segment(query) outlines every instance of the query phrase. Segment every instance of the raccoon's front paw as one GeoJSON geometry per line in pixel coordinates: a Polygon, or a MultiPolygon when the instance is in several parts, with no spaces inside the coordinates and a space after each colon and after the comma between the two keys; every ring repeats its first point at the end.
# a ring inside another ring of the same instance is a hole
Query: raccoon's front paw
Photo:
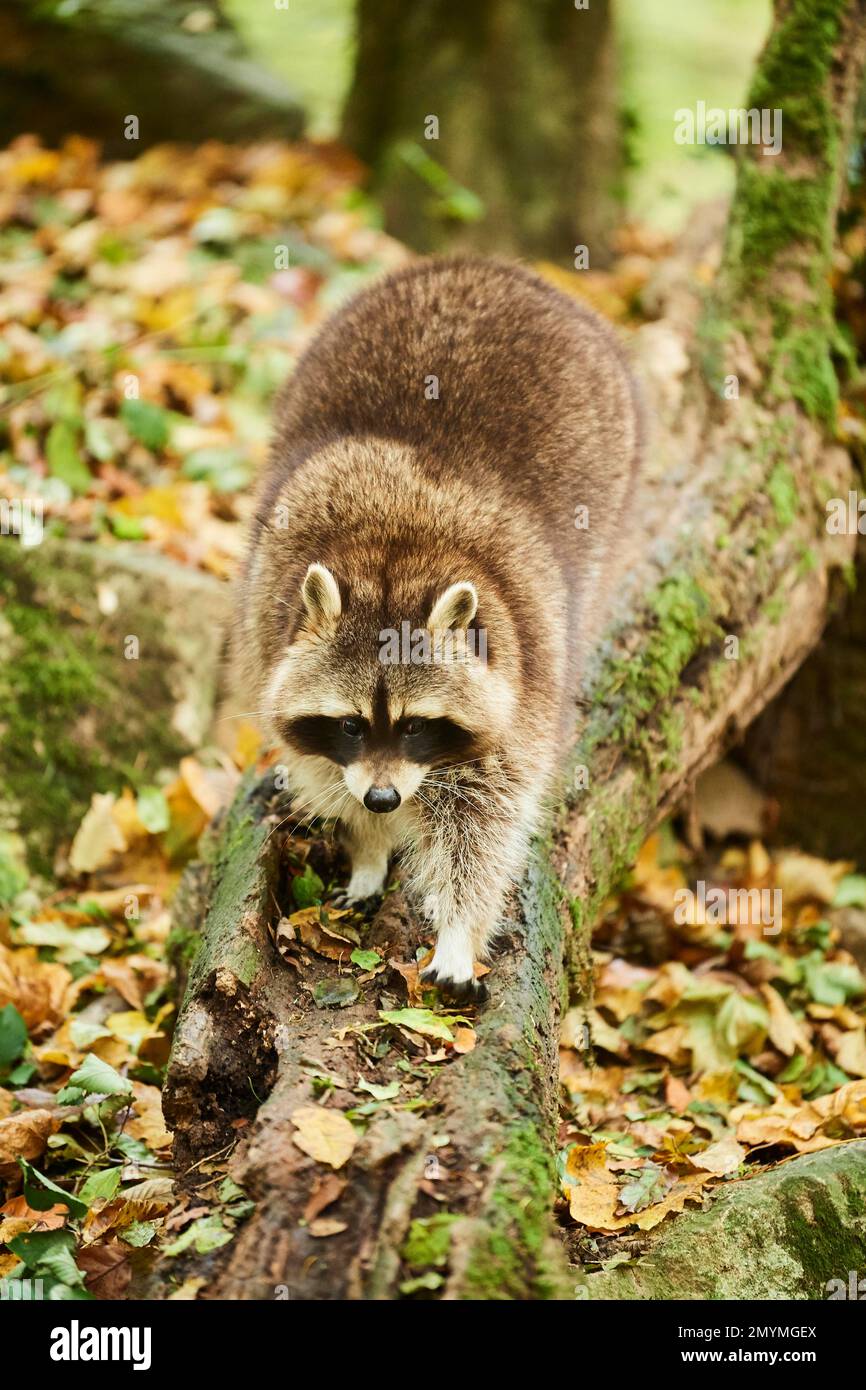
{"type": "Polygon", "coordinates": [[[377,868],[354,869],[346,888],[334,894],[330,900],[338,906],[353,906],[363,904],[372,899],[382,896],[385,886],[385,874],[377,868]]]}
{"type": "Polygon", "coordinates": [[[434,962],[419,974],[422,984],[434,985],[447,1000],[459,1004],[473,1004],[485,1002],[489,996],[486,985],[473,974],[468,979],[458,980],[437,970],[434,962]]]}

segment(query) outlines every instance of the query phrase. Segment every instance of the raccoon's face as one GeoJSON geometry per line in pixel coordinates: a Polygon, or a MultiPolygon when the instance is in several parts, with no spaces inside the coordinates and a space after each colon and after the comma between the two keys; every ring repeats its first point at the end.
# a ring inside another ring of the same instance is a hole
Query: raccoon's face
{"type": "Polygon", "coordinates": [[[388,627],[381,590],[355,582],[345,604],[335,576],[321,564],[310,565],[301,589],[303,615],[297,634],[275,667],[269,683],[267,702],[276,731],[296,756],[323,759],[339,770],[348,792],[370,812],[387,813],[410,801],[433,771],[479,761],[489,752],[498,731],[510,718],[514,697],[510,686],[486,662],[486,644],[471,627],[479,601],[474,585],[462,580],[445,587],[427,612],[426,623],[403,619],[398,612],[388,614],[394,626],[388,627]]]}

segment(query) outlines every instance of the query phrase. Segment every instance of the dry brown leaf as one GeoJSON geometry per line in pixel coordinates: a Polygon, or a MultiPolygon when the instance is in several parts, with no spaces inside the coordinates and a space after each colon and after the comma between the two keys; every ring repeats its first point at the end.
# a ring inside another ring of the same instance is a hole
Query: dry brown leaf
{"type": "Polygon", "coordinates": [[[335,1218],[318,1218],[311,1222],[308,1229],[311,1236],[318,1238],[328,1237],[342,1232],[349,1228],[347,1223],[335,1218]]]}
{"type": "Polygon", "coordinates": [[[472,1027],[457,1025],[454,1028],[454,1035],[453,1052],[460,1054],[466,1054],[474,1050],[477,1039],[477,1035],[472,1027]]]}
{"type": "Polygon", "coordinates": [[[117,1241],[111,1241],[104,1244],[88,1245],[79,1248],[75,1255],[76,1264],[85,1273],[85,1286],[98,1300],[118,1300],[124,1297],[132,1276],[132,1269],[129,1260],[130,1248],[117,1241]]]}
{"type": "Polygon", "coordinates": [[[320,907],[313,906],[294,913],[289,917],[288,921],[298,934],[303,944],[325,958],[345,962],[359,941],[343,934],[329,924],[348,914],[345,910],[328,909],[329,926],[325,926],[320,919],[320,907]]]}
{"type": "Polygon", "coordinates": [[[674,1065],[684,1065],[688,1063],[690,1056],[688,1045],[688,1030],[683,1024],[674,1024],[648,1036],[640,1045],[645,1049],[664,1057],[674,1065]]]}
{"type": "Polygon", "coordinates": [[[39,1157],[46,1148],[49,1137],[60,1128],[61,1119],[45,1109],[21,1110],[0,1120],[0,1176],[9,1177],[18,1172],[18,1157],[31,1161],[39,1157]]]}
{"type": "Polygon", "coordinates": [[[866,1029],[861,1028],[844,1033],[836,1050],[835,1059],[838,1066],[851,1075],[858,1077],[866,1077],[866,1029]]]}
{"type": "Polygon", "coordinates": [[[696,1169],[708,1172],[716,1176],[723,1176],[736,1171],[746,1159],[747,1151],[737,1140],[733,1134],[727,1134],[700,1152],[689,1155],[689,1160],[696,1169]]]}
{"type": "Polygon", "coordinates": [[[667,1105],[679,1114],[683,1113],[691,1102],[693,1098],[689,1089],[681,1079],[673,1075],[667,1075],[665,1082],[665,1100],[667,1105]]]}
{"type": "MultiPolygon", "coordinates": [[[[150,1220],[166,1212],[174,1199],[170,1197],[130,1198],[124,1193],[112,1199],[97,1199],[91,1204],[84,1221],[83,1236],[86,1243],[96,1243],[108,1232],[122,1229],[136,1222],[150,1220]]],[[[202,1212],[207,1212],[209,1208],[203,1208],[202,1212]]]]}
{"type": "Polygon", "coordinates": [[[114,814],[116,799],[113,793],[95,793],[88,809],[74,837],[69,856],[70,867],[77,873],[91,873],[105,867],[127,849],[127,840],[114,814]]]}
{"type": "Polygon", "coordinates": [[[81,985],[75,983],[66,967],[61,964],[39,961],[37,947],[26,947],[13,950],[0,943],[0,1008],[10,1003],[14,1005],[25,1021],[31,1036],[43,1036],[56,1027],[71,1009],[81,985]]]}
{"type": "Polygon", "coordinates": [[[791,1056],[798,1050],[807,1054],[811,1051],[811,1040],[805,1027],[793,1015],[782,997],[774,987],[767,982],[760,986],[760,991],[768,1005],[769,1017],[768,1035],[774,1046],[786,1056],[791,1056]]]}
{"type": "Polygon", "coordinates": [[[607,1232],[617,1229],[616,1211],[619,1190],[612,1173],[608,1170],[605,1143],[596,1143],[583,1147],[574,1147],[570,1150],[566,1164],[564,1186],[572,1218],[590,1230],[607,1232]]]}
{"type": "Polygon", "coordinates": [[[135,1081],[133,1085],[134,1108],[135,1112],[128,1121],[125,1128],[127,1133],[145,1143],[154,1152],[170,1146],[172,1142],[172,1135],[167,1129],[163,1117],[161,1101],[161,1093],[158,1087],[135,1081]]]}
{"type": "Polygon", "coordinates": [[[107,984],[117,990],[126,1002],[135,1010],[143,1010],[145,998],[155,989],[164,983],[168,975],[168,968],[164,963],[139,953],[101,961],[100,972],[107,984]]]}
{"type": "Polygon", "coordinates": [[[838,861],[832,863],[822,859],[797,852],[789,852],[776,859],[775,872],[776,884],[782,890],[784,907],[812,899],[827,905],[833,902],[840,879],[854,868],[853,863],[838,861]]]}
{"type": "MultiPolygon", "coordinates": [[[[401,975],[407,985],[408,1005],[414,1007],[423,1007],[423,997],[420,979],[420,971],[426,962],[401,962],[391,958],[389,964],[395,971],[401,975]]],[[[429,959],[432,959],[432,950],[429,954],[429,959]]]]}
{"type": "Polygon", "coordinates": [[[327,1109],[317,1106],[304,1106],[295,1111],[291,1118],[298,1132],[292,1136],[296,1146],[319,1162],[326,1163],[336,1170],[342,1167],[352,1154],[358,1139],[357,1131],[340,1111],[327,1109]]]}
{"type": "Polygon", "coordinates": [[[339,1199],[346,1187],[346,1180],[338,1177],[335,1173],[330,1173],[324,1176],[317,1177],[312,1188],[304,1210],[304,1219],[310,1224],[326,1208],[339,1199]]]}

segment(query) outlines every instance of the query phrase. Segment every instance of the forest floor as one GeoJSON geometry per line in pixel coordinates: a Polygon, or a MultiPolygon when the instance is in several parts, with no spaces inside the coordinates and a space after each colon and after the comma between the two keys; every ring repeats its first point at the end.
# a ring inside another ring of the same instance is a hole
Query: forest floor
{"type": "MultiPolygon", "coordinates": [[[[128,164],[102,164],[93,145],[72,139],[57,153],[25,139],[0,156],[0,466],[5,497],[42,497],[47,532],[107,547],[129,542],[228,581],[237,566],[254,477],[266,454],[269,400],[322,317],[373,272],[402,263],[410,254],[380,231],[352,160],[334,147],[157,149],[128,164]]],[[[631,1259],[630,1239],[726,1184],[783,1161],[866,1134],[866,878],[854,864],[824,862],[773,841],[777,809],[727,766],[702,780],[686,830],[669,822],[648,840],[621,891],[608,902],[593,938],[593,1006],[571,1008],[563,1026],[559,1220],[571,1257],[592,1269],[631,1259]]],[[[118,768],[116,791],[96,797],[80,825],[68,825],[52,883],[31,876],[14,833],[0,839],[0,1277],[41,1277],[54,1298],[118,1298],[163,1287],[175,1298],[197,1298],[207,1283],[186,1261],[228,1245],[253,1205],[227,1174],[226,1151],[175,1175],[159,1098],[178,1004],[169,962],[172,894],[204,828],[229,802],[245,768],[268,764],[255,727],[240,716],[215,725],[214,743],[143,785],[118,768]]],[[[418,983],[418,958],[386,959],[364,939],[369,922],[332,905],[338,883],[316,840],[289,824],[287,899],[274,941],[304,1007],[333,1011],[334,1046],[343,1043],[353,1002],[391,968],[400,987],[363,1043],[357,1081],[315,1062],[316,1102],[298,1125],[297,1146],[320,1163],[305,1219],[323,1241],[340,1229],[341,1168],[375,1110],[419,1108],[434,1071],[477,1044],[471,1011],[457,1015],[418,983]]],[[[640,320],[639,292],[669,247],[661,237],[635,227],[622,229],[619,261],[610,273],[538,269],[627,329],[640,320]]],[[[405,1296],[433,1296],[442,1283],[444,1211],[409,1231],[405,1296]]]]}

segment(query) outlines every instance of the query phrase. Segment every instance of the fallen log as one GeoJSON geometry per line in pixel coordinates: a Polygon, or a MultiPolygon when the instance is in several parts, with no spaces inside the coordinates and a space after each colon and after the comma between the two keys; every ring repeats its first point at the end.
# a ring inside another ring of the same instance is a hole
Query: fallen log
{"type": "MultiPolygon", "coordinates": [[[[827,533],[825,501],[848,492],[852,462],[830,437],[835,406],[828,274],[854,108],[866,61],[866,3],[790,2],[779,9],[756,75],[751,105],[785,108],[785,149],[771,160],[745,147],[713,296],[702,300],[718,242],[711,226],[697,229],[656,291],[658,320],[638,331],[635,349],[657,413],[616,611],[588,682],[584,714],[560,805],[536,850],[489,978],[490,1000],[478,1013],[474,1051],[430,1048],[422,1033],[383,1017],[406,1002],[394,967],[354,977],[312,959],[296,980],[275,949],[271,930],[287,906],[279,849],[281,815],[267,783],[245,788],[211,847],[205,916],[178,1026],[164,1101],[182,1169],[240,1138],[231,1172],[257,1202],[256,1212],[234,1244],[212,1294],[229,1297],[395,1298],[421,1288],[449,1299],[573,1297],[574,1282],[551,1224],[557,1021],[564,988],[563,947],[574,987],[586,989],[585,939],[596,909],[630,864],[649,828],[687,796],[697,774],[722,755],[788,680],[820,637],[834,580],[852,557],[855,537],[827,533]],[[810,62],[788,69],[788,57],[805,51],[810,62]]],[[[383,961],[409,962],[420,937],[397,898],[388,898],[362,945],[381,949],[383,961]]]]}

